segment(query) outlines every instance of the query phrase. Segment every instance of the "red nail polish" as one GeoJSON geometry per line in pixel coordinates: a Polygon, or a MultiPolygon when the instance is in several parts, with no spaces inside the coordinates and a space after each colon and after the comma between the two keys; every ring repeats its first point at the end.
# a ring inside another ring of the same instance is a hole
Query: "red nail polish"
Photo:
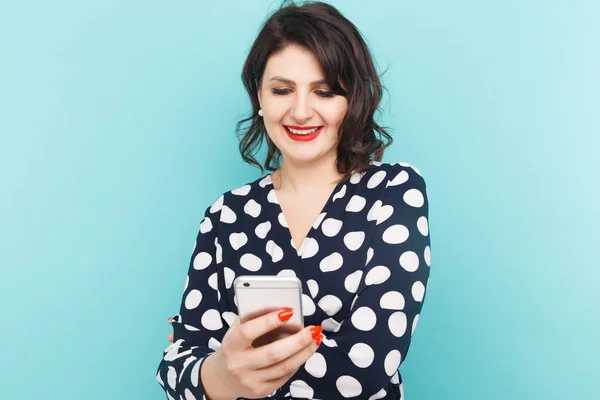
{"type": "Polygon", "coordinates": [[[323,329],[321,326],[315,326],[310,329],[311,335],[313,339],[315,339],[320,336],[323,329]]]}
{"type": "Polygon", "coordinates": [[[289,309],[282,311],[278,314],[278,319],[279,317],[280,321],[285,322],[289,320],[292,316],[293,314],[293,310],[289,309]]]}
{"type": "Polygon", "coordinates": [[[320,333],[319,336],[317,336],[314,340],[317,346],[319,346],[321,344],[323,336],[320,333]]]}

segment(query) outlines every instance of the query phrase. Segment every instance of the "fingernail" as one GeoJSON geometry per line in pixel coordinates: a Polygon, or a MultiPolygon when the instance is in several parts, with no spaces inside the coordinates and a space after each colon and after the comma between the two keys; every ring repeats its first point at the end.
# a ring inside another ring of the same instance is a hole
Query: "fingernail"
{"type": "Polygon", "coordinates": [[[317,337],[313,339],[318,347],[320,345],[322,341],[322,337],[323,337],[320,333],[318,337],[317,335],[317,337]]]}
{"type": "Polygon", "coordinates": [[[278,319],[279,317],[280,321],[285,322],[289,320],[292,316],[293,314],[293,310],[289,309],[282,311],[278,314],[278,319]]]}
{"type": "Polygon", "coordinates": [[[171,323],[172,321],[172,317],[169,317],[168,319],[168,323],[171,323]]]}
{"type": "Polygon", "coordinates": [[[312,338],[315,339],[320,336],[323,329],[321,326],[315,326],[310,329],[310,330],[312,338]]]}

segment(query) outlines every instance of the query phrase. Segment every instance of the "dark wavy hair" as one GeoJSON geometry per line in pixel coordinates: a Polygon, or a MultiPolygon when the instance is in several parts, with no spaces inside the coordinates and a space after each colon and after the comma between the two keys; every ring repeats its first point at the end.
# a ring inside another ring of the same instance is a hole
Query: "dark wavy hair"
{"type": "Polygon", "coordinates": [[[368,168],[371,160],[380,161],[384,151],[392,142],[392,136],[373,119],[381,101],[383,89],[367,44],[356,27],[333,6],[320,2],[306,2],[300,5],[285,0],[281,7],[267,19],[252,46],[243,67],[241,77],[252,104],[252,112],[250,116],[239,121],[236,127],[241,155],[246,162],[259,168],[273,171],[280,166],[281,153],[268,136],[263,119],[257,114],[260,107],[257,93],[262,83],[263,74],[269,57],[292,43],[310,50],[316,57],[325,75],[325,79],[333,92],[348,99],[348,109],[340,125],[338,133],[339,143],[337,149],[337,168],[345,180],[354,172],[363,172],[368,168]],[[268,145],[266,159],[262,165],[254,158],[262,146],[264,139],[268,145]]]}

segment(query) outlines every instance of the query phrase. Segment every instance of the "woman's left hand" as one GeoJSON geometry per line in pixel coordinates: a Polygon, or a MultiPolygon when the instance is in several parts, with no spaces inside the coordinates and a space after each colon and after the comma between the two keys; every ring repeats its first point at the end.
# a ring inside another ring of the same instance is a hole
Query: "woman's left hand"
{"type": "MultiPolygon", "coordinates": [[[[172,343],[173,341],[173,331],[171,331],[171,332],[168,336],[168,341],[172,343]]],[[[172,322],[172,318],[170,316],[168,319],[168,322],[171,326],[172,322]]]]}

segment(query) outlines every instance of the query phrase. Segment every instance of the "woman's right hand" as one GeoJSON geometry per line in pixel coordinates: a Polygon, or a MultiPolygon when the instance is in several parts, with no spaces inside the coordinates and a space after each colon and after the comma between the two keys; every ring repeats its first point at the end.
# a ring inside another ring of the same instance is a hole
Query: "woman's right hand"
{"type": "Polygon", "coordinates": [[[285,324],[292,316],[292,310],[284,310],[277,312],[273,312],[240,324],[239,318],[234,322],[225,335],[220,348],[214,353],[208,356],[202,367],[201,377],[207,398],[212,400],[233,399],[240,397],[251,398],[263,398],[274,392],[286,383],[295,373],[316,351],[322,340],[322,327],[309,326],[294,334],[260,347],[252,347],[254,340],[267,333],[285,324]]]}

